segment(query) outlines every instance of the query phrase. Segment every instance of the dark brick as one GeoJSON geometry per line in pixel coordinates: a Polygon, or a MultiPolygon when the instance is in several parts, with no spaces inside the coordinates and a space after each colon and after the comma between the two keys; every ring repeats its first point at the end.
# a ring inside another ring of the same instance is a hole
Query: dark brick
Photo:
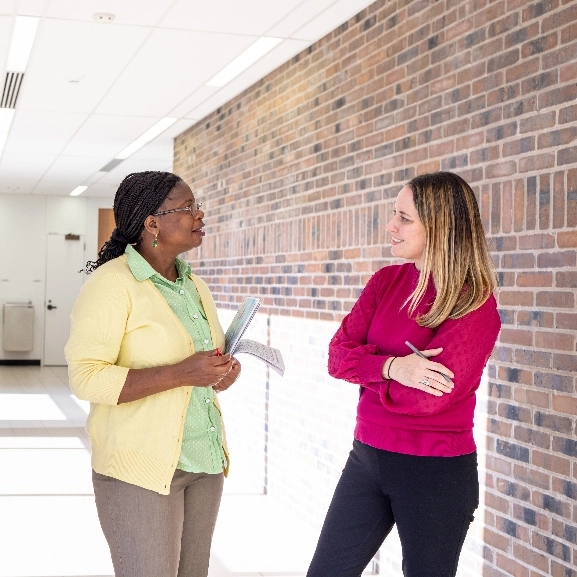
{"type": "Polygon", "coordinates": [[[338,99],[333,103],[332,108],[334,110],[341,108],[346,104],[346,98],[344,97],[342,97],[338,99]]]}
{"type": "Polygon", "coordinates": [[[577,457],[577,441],[570,439],[559,437],[554,437],[553,442],[553,450],[557,451],[572,457],[577,457]]]}
{"type": "Polygon", "coordinates": [[[505,418],[511,420],[519,421],[524,422],[530,422],[531,415],[531,411],[529,409],[514,405],[506,404],[502,404],[500,407],[499,414],[505,418]]]}
{"type": "Polygon", "coordinates": [[[507,519],[504,519],[503,524],[503,528],[504,532],[513,537],[517,537],[517,524],[511,520],[507,519]]]}
{"type": "Polygon", "coordinates": [[[559,110],[559,124],[563,124],[577,121],[577,103],[576,105],[572,105],[565,108],[559,110]]]}
{"type": "Polygon", "coordinates": [[[571,560],[571,549],[566,545],[548,537],[538,534],[534,534],[532,541],[532,544],[543,551],[567,562],[571,560]]]}
{"type": "Polygon", "coordinates": [[[504,68],[511,66],[519,60],[519,50],[516,48],[503,54],[499,54],[499,55],[489,59],[487,63],[487,73],[491,73],[504,68]]]}
{"type": "Polygon", "coordinates": [[[561,485],[560,490],[565,496],[577,501],[577,484],[567,480],[560,480],[561,485]]]}
{"type": "Polygon", "coordinates": [[[430,37],[427,44],[428,50],[435,48],[439,45],[439,35],[437,34],[430,37]]]}
{"type": "Polygon", "coordinates": [[[486,130],[486,142],[493,142],[504,138],[508,138],[517,134],[517,122],[512,122],[486,130]]]}
{"type": "Polygon", "coordinates": [[[536,526],[537,522],[536,521],[536,511],[533,510],[525,507],[522,508],[523,514],[523,518],[524,522],[530,525],[536,526]]]}
{"type": "Polygon", "coordinates": [[[550,429],[556,432],[566,433],[570,433],[572,429],[572,419],[549,414],[536,411],[534,417],[534,422],[536,426],[550,429]]]}
{"type": "Polygon", "coordinates": [[[550,449],[551,443],[550,435],[546,433],[524,427],[517,426],[515,427],[514,436],[515,440],[537,447],[547,450],[550,449]]]}
{"type": "Polygon", "coordinates": [[[548,253],[541,253],[538,255],[537,262],[538,267],[544,269],[569,266],[575,266],[576,262],[576,255],[575,251],[560,251],[562,252],[548,253]]]}
{"type": "Polygon", "coordinates": [[[558,83],[558,71],[555,69],[534,76],[525,80],[521,83],[522,93],[525,94],[532,92],[540,91],[547,87],[555,85],[558,83]]]}
{"type": "Polygon", "coordinates": [[[534,382],[535,386],[561,392],[566,392],[573,393],[573,380],[569,377],[554,373],[550,373],[536,372],[534,375],[534,382]]]}
{"type": "Polygon", "coordinates": [[[396,60],[397,62],[397,66],[400,66],[411,60],[416,57],[419,53],[419,46],[414,46],[409,49],[403,52],[398,55],[396,60]]]}
{"type": "Polygon", "coordinates": [[[497,453],[512,459],[528,463],[529,461],[529,449],[521,446],[504,441],[500,439],[497,439],[496,446],[496,451],[497,453]]]}
{"type": "MultiPolygon", "coordinates": [[[[570,355],[558,354],[553,355],[553,365],[557,370],[571,372],[577,372],[577,355],[574,354],[570,355]]],[[[573,322],[572,327],[576,326],[573,322]]],[[[568,328],[567,326],[562,328],[568,328]]]]}
{"type": "Polygon", "coordinates": [[[558,105],[575,100],[577,97],[577,84],[572,84],[559,88],[558,88],[539,94],[538,101],[539,109],[545,108],[558,105]]]}
{"type": "Polygon", "coordinates": [[[577,164],[577,146],[573,146],[575,147],[571,147],[559,150],[557,153],[557,164],[560,166],[570,164],[574,165],[577,164]]]}

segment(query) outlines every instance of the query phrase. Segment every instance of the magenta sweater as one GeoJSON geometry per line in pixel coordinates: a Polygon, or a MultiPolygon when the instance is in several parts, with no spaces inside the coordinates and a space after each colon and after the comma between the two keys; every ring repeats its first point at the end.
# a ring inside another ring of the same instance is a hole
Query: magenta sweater
{"type": "MultiPolygon", "coordinates": [[[[357,412],[356,439],[373,447],[400,453],[423,456],[456,456],[471,453],[476,449],[472,433],[476,391],[480,384],[481,375],[494,346],[501,326],[494,296],[490,297],[480,308],[457,320],[447,320],[435,329],[421,327],[407,316],[408,305],[399,310],[416,286],[419,273],[412,263],[385,267],[374,274],[351,311],[343,320],[329,347],[329,375],[363,386],[357,412]],[[382,366],[389,356],[406,356],[411,353],[404,341],[409,341],[420,350],[443,347],[443,352],[432,359],[454,371],[454,390],[439,397],[403,385],[393,380],[384,380],[381,375],[382,366]]],[[[435,294],[434,283],[430,280],[425,294],[416,312],[423,313],[429,309],[435,294]]]]}

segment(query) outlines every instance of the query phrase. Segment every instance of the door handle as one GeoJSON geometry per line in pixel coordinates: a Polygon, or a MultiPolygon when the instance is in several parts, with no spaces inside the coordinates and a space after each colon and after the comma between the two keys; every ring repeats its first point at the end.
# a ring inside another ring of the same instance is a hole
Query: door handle
{"type": "Polygon", "coordinates": [[[48,303],[47,308],[48,310],[52,310],[57,308],[58,307],[51,304],[51,300],[49,300],[48,303]]]}

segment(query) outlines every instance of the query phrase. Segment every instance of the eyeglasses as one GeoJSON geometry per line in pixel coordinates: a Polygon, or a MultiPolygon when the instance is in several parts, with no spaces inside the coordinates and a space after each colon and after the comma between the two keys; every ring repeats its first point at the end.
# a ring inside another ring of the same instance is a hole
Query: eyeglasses
{"type": "Polygon", "coordinates": [[[189,211],[192,217],[196,218],[198,213],[201,209],[202,205],[202,202],[198,202],[193,205],[181,208],[168,210],[159,212],[152,214],[152,216],[159,216],[168,214],[173,213],[185,211],[189,211]]]}

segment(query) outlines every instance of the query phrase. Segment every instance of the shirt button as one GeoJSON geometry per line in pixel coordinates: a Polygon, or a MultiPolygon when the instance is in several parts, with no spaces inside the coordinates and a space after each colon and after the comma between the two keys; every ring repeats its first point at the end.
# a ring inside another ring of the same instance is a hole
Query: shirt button
{"type": "Polygon", "coordinates": [[[206,398],[208,399],[205,399],[205,401],[207,404],[210,403],[210,399],[206,398]]]}
{"type": "Polygon", "coordinates": [[[182,295],[184,295],[184,290],[180,290],[179,293],[182,295]]]}
{"type": "Polygon", "coordinates": [[[198,315],[194,314],[193,317],[194,319],[198,319],[198,315]]]}
{"type": "Polygon", "coordinates": [[[210,427],[210,431],[213,432],[216,430],[215,427],[210,427]]]}
{"type": "Polygon", "coordinates": [[[204,344],[208,344],[209,340],[208,342],[208,339],[204,339],[204,344]]]}

